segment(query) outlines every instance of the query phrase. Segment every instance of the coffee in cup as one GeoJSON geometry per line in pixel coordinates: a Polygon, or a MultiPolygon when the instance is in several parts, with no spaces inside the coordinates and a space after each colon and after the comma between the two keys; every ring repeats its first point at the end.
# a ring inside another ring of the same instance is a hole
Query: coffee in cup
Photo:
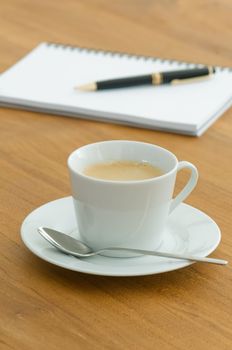
{"type": "Polygon", "coordinates": [[[117,161],[105,162],[93,164],[85,168],[83,174],[95,178],[106,180],[119,181],[134,181],[143,180],[156,177],[162,175],[163,171],[159,168],[145,161],[140,162],[136,161],[125,161],[119,160],[117,161]]]}

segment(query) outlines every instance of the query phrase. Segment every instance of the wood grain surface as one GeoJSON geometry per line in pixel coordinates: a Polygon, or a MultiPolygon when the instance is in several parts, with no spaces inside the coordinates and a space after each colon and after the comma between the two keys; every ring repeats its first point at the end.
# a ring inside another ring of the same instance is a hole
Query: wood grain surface
{"type": "MultiPolygon", "coordinates": [[[[231,264],[225,267],[197,264],[181,270],[159,275],[128,278],[99,277],[68,271],[49,264],[39,259],[26,249],[20,238],[20,226],[25,216],[37,207],[47,202],[70,194],[66,160],[70,152],[82,145],[100,140],[117,139],[139,140],[161,145],[173,151],[179,159],[189,160],[198,167],[200,174],[199,185],[186,202],[209,214],[220,226],[222,233],[222,242],[212,256],[232,261],[231,202],[232,110],[228,111],[200,138],[196,138],[116,125],[8,109],[0,109],[0,246],[0,349],[36,350],[41,349],[131,349],[228,350],[232,348],[231,312],[232,308],[231,277],[231,264]]],[[[232,65],[232,6],[230,0],[201,1],[141,0],[114,1],[100,0],[68,0],[64,1],[2,0],[0,15],[0,70],[4,71],[41,41],[52,41],[91,47],[219,65],[232,65]]],[[[186,175],[180,173],[177,184],[177,191],[184,185],[186,175]]]]}

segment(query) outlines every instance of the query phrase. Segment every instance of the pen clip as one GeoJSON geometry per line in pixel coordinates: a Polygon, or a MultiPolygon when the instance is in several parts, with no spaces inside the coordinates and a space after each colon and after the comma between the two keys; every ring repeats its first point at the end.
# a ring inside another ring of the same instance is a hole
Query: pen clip
{"type": "Polygon", "coordinates": [[[187,83],[191,83],[203,81],[209,80],[211,78],[211,74],[210,74],[206,76],[204,76],[191,78],[183,79],[174,79],[171,81],[171,85],[178,85],[187,83]]]}

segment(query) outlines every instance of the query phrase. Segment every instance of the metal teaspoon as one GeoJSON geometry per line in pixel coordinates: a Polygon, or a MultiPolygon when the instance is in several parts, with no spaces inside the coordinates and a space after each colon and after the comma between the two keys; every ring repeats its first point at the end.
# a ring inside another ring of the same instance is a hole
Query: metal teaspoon
{"type": "Polygon", "coordinates": [[[145,255],[149,255],[163,257],[201,262],[217,264],[221,265],[225,265],[229,262],[225,260],[203,257],[194,256],[187,254],[174,254],[165,252],[155,251],[151,251],[139,249],[120,247],[109,247],[96,251],[94,251],[84,243],[78,240],[73,238],[68,235],[52,229],[44,227],[39,227],[38,231],[42,237],[59,250],[67,254],[82,258],[97,255],[107,251],[122,251],[135,253],[145,255]]]}

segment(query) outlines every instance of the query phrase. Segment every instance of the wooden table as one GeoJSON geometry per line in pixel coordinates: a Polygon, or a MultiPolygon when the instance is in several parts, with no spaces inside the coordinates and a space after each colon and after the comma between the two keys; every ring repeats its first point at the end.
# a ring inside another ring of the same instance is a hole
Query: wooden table
{"type": "MultiPolygon", "coordinates": [[[[224,267],[197,264],[181,270],[153,276],[126,278],[101,277],[72,272],[49,264],[39,259],[26,249],[20,238],[20,226],[25,216],[37,207],[47,202],[70,194],[66,162],[68,154],[79,146],[96,141],[112,139],[138,140],[158,144],[171,150],[181,159],[186,159],[194,163],[199,168],[200,176],[199,185],[186,202],[209,214],[221,227],[223,241],[212,256],[232,260],[231,203],[232,110],[227,111],[200,139],[123,126],[8,109],[1,109],[0,116],[0,235],[1,243],[0,266],[0,349],[7,349],[149,349],[205,349],[216,350],[231,349],[232,332],[231,327],[231,266],[224,267]]],[[[125,1],[87,0],[51,1],[9,0],[1,3],[0,62],[1,71],[5,70],[41,41],[52,41],[99,48],[219,65],[230,65],[232,57],[231,32],[231,21],[232,9],[230,0],[216,1],[147,1],[129,0],[125,1]]],[[[180,174],[178,178],[177,191],[185,183],[186,175],[180,174]]]]}

